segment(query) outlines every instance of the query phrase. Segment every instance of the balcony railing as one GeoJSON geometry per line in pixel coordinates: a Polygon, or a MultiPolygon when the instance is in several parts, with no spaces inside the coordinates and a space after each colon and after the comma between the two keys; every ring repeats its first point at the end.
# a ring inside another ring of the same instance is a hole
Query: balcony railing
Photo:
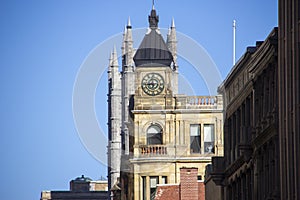
{"type": "Polygon", "coordinates": [[[160,98],[156,98],[148,99],[145,102],[145,99],[139,97],[135,97],[135,105],[134,109],[138,111],[141,110],[154,110],[175,109],[203,109],[210,110],[208,109],[215,110],[215,109],[222,110],[223,108],[223,99],[222,95],[210,96],[189,96],[178,94],[178,95],[171,97],[160,98]]]}
{"type": "Polygon", "coordinates": [[[222,101],[222,97],[220,96],[177,96],[176,106],[180,109],[198,108],[209,109],[215,109],[221,106],[222,106],[223,102],[222,101]]]}
{"type": "Polygon", "coordinates": [[[196,96],[194,97],[187,97],[187,103],[190,105],[215,105],[216,101],[216,97],[208,97],[200,96],[196,96]]]}
{"type": "Polygon", "coordinates": [[[148,145],[146,146],[141,146],[140,149],[140,154],[143,155],[167,155],[167,148],[166,146],[158,145],[148,145]]]}

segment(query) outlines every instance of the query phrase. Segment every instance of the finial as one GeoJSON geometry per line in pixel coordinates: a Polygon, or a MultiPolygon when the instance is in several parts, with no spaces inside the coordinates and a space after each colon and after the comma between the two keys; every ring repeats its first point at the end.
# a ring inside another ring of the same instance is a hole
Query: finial
{"type": "Polygon", "coordinates": [[[154,2],[156,1],[152,0],[152,10],[155,10],[154,4],[156,3],[154,2]]]}
{"type": "Polygon", "coordinates": [[[127,28],[132,28],[131,24],[130,15],[128,18],[127,28]]]}
{"type": "Polygon", "coordinates": [[[175,28],[175,25],[174,18],[172,18],[171,28],[175,28]]]}
{"type": "Polygon", "coordinates": [[[154,28],[154,29],[158,28],[159,17],[156,13],[156,10],[154,8],[154,0],[153,1],[153,5],[150,15],[148,17],[150,28],[154,28]]]}

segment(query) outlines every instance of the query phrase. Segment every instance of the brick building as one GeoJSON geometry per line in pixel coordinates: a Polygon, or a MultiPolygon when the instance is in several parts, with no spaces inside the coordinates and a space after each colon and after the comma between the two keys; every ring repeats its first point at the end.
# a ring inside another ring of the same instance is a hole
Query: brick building
{"type": "Polygon", "coordinates": [[[179,184],[161,184],[157,185],[155,200],[203,200],[205,199],[205,195],[204,182],[198,180],[198,169],[196,168],[181,168],[180,171],[180,180],[181,180],[179,184]]]}

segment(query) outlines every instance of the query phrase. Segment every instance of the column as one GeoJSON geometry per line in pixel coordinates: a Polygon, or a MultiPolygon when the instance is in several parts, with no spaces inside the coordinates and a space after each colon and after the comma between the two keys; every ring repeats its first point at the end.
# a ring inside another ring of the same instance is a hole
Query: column
{"type": "Polygon", "coordinates": [[[146,200],[150,200],[150,177],[148,176],[146,176],[146,200]]]}

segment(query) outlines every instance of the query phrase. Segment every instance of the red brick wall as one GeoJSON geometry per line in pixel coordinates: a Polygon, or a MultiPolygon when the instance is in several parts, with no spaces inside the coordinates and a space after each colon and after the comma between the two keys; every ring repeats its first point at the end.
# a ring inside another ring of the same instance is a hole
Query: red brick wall
{"type": "Polygon", "coordinates": [[[199,200],[205,200],[205,186],[204,182],[198,182],[198,196],[199,200]]]}
{"type": "Polygon", "coordinates": [[[205,200],[205,187],[204,182],[198,182],[197,177],[198,173],[198,169],[196,168],[181,168],[180,171],[180,185],[158,185],[157,188],[155,200],[205,200]]]}
{"type": "Polygon", "coordinates": [[[180,200],[198,200],[198,193],[199,195],[198,188],[198,184],[197,180],[198,170],[197,168],[181,168],[180,171],[180,200]]]}
{"type": "Polygon", "coordinates": [[[180,200],[179,197],[179,185],[158,185],[157,189],[156,194],[155,200],[180,200]]]}

